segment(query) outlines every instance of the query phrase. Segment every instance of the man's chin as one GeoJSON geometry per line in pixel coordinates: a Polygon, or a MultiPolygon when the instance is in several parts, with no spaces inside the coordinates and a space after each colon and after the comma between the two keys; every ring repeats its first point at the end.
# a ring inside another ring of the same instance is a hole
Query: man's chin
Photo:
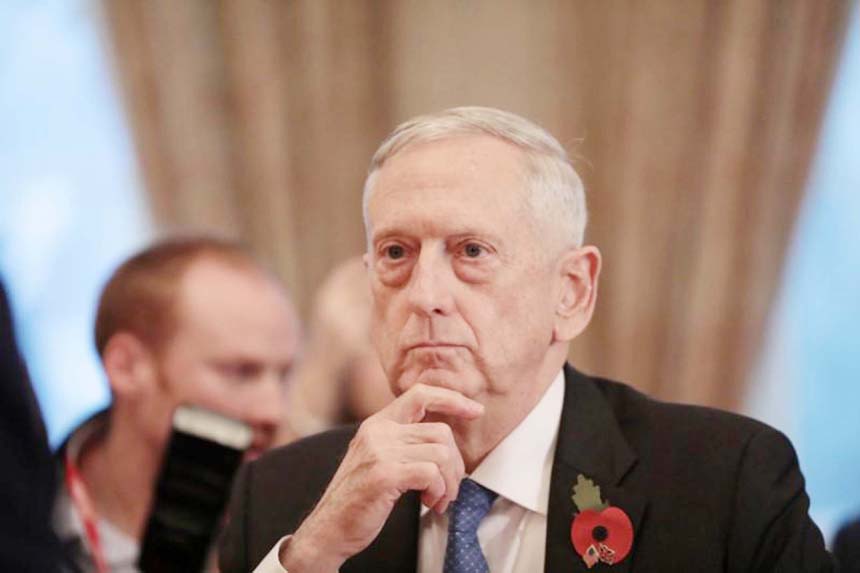
{"type": "Polygon", "coordinates": [[[417,384],[448,389],[458,392],[472,399],[480,393],[481,385],[479,381],[475,379],[474,375],[470,376],[464,373],[440,368],[426,368],[414,373],[408,372],[401,376],[398,385],[398,389],[401,394],[417,384]]]}

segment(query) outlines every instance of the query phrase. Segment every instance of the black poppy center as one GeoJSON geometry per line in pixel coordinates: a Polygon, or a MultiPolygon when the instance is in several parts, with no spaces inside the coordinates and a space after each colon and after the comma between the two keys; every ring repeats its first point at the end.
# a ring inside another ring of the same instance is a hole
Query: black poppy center
{"type": "Polygon", "coordinates": [[[603,526],[596,526],[592,531],[592,536],[596,541],[601,542],[607,539],[608,535],[607,529],[603,526]]]}

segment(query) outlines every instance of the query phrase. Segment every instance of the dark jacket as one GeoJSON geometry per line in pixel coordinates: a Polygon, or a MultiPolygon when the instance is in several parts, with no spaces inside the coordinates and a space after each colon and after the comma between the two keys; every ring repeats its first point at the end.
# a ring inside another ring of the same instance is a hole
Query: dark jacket
{"type": "MultiPolygon", "coordinates": [[[[781,433],[754,420],[717,410],[657,402],[623,384],[587,376],[567,366],[563,412],[552,473],[548,515],[545,571],[570,573],[589,571],[571,544],[571,523],[576,511],[571,495],[579,473],[599,484],[603,498],[624,511],[633,523],[634,541],[630,556],[614,565],[597,564],[591,572],[671,572],[830,571],[834,568],[819,531],[808,515],[808,499],[793,447],[781,433]]],[[[354,427],[326,432],[274,451],[245,467],[236,483],[231,508],[231,521],[221,541],[221,573],[251,572],[282,536],[294,531],[316,503],[336,469],[355,431],[354,427]]],[[[344,564],[341,572],[415,572],[419,529],[419,498],[412,491],[401,498],[375,542],[344,564]]]]}
{"type": "Polygon", "coordinates": [[[0,571],[20,573],[49,573],[57,570],[60,559],[59,544],[51,530],[51,517],[55,488],[55,477],[46,433],[37,402],[16,344],[10,310],[2,284],[0,284],[0,571]]]}
{"type": "Polygon", "coordinates": [[[835,556],[840,566],[841,573],[860,573],[860,519],[856,519],[840,528],[836,536],[833,548],[835,556]]]}

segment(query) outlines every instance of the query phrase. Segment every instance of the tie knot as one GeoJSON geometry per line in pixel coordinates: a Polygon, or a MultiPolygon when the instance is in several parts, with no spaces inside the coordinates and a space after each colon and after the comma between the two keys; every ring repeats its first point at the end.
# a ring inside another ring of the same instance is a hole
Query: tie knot
{"type": "Polygon", "coordinates": [[[489,511],[498,494],[482,486],[473,480],[466,478],[461,482],[457,499],[452,503],[450,517],[450,527],[457,531],[474,534],[477,530],[481,521],[489,511]]]}

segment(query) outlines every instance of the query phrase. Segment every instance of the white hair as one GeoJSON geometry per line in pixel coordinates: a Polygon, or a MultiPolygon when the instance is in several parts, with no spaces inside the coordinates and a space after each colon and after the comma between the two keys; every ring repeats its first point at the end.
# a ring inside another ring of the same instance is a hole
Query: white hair
{"type": "Polygon", "coordinates": [[[372,158],[363,192],[363,212],[366,227],[368,222],[367,212],[369,197],[378,172],[386,161],[410,145],[435,141],[465,135],[490,135],[515,146],[525,153],[526,182],[529,193],[528,199],[539,225],[549,225],[561,234],[565,241],[577,246],[582,245],[587,219],[584,186],[563,147],[551,134],[531,121],[509,112],[487,107],[470,106],[453,108],[438,113],[420,116],[400,124],[382,143],[372,158]]]}

